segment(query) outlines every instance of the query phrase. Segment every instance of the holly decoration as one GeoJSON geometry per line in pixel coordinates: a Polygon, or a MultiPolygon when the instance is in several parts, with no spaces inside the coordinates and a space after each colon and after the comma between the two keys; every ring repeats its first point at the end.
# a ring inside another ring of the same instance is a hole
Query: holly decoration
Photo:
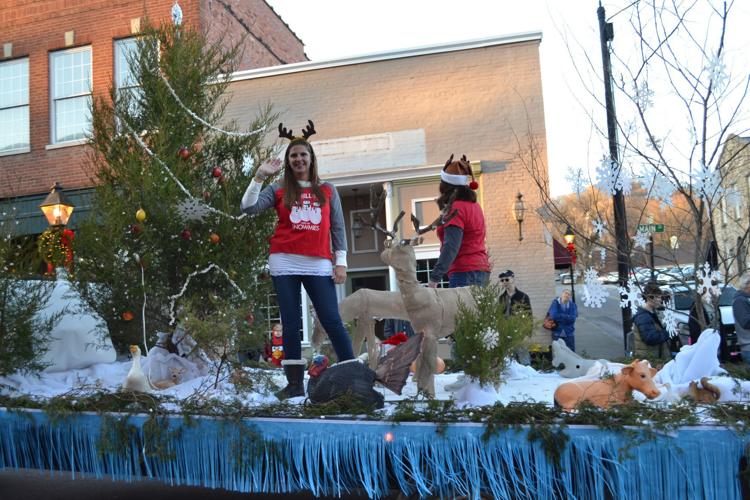
{"type": "Polygon", "coordinates": [[[189,159],[191,155],[190,151],[187,147],[183,146],[181,147],[180,147],[177,153],[177,155],[180,159],[185,160],[189,159]]]}
{"type": "Polygon", "coordinates": [[[48,264],[48,268],[55,268],[64,266],[71,267],[73,256],[72,244],[74,235],[73,231],[68,229],[62,229],[59,227],[51,227],[44,231],[40,236],[37,243],[39,253],[43,260],[48,264]]]}
{"type": "Polygon", "coordinates": [[[147,215],[144,209],[141,208],[136,211],[135,217],[138,222],[142,222],[146,220],[147,216],[147,215]]]}

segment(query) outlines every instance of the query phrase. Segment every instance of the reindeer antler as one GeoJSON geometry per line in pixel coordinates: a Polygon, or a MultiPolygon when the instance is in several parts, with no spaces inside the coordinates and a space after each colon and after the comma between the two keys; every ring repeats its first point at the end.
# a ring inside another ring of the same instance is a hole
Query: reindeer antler
{"type": "Polygon", "coordinates": [[[392,232],[382,227],[378,221],[379,215],[384,207],[387,194],[384,189],[379,196],[376,193],[376,189],[375,185],[371,185],[370,192],[370,216],[369,220],[365,217],[360,217],[365,223],[393,240],[397,240],[397,228],[400,221],[406,213],[402,210],[394,222],[392,232]]]}
{"type": "Polygon", "coordinates": [[[444,168],[446,168],[452,163],[454,155],[452,153],[450,157],[446,162],[444,168]]]}
{"type": "Polygon", "coordinates": [[[304,129],[303,130],[302,134],[305,140],[309,139],[308,138],[316,133],[312,120],[308,120],[308,124],[306,128],[304,129]]]}
{"type": "Polygon", "coordinates": [[[428,232],[434,230],[438,227],[447,223],[458,214],[458,210],[451,211],[452,204],[455,200],[457,193],[455,190],[449,198],[448,202],[444,208],[440,213],[439,217],[428,226],[421,228],[419,219],[413,214],[411,214],[411,220],[415,229],[416,237],[428,232]]]}
{"type": "Polygon", "coordinates": [[[278,128],[279,132],[279,137],[285,138],[293,141],[294,137],[291,129],[286,129],[281,122],[279,124],[278,128]]]}

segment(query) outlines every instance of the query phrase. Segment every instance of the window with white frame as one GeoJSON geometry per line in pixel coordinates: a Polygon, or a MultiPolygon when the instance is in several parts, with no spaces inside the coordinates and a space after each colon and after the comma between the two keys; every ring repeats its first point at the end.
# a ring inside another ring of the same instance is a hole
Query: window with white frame
{"type": "Polygon", "coordinates": [[[732,216],[736,219],[740,219],[741,215],[741,203],[742,201],[740,191],[734,183],[731,187],[731,204],[732,216]]]}
{"type": "Polygon", "coordinates": [[[128,108],[131,114],[136,114],[138,107],[138,103],[142,94],[142,90],[138,83],[132,70],[131,66],[137,53],[137,39],[133,37],[114,41],[114,72],[115,76],[114,80],[118,98],[123,98],[128,100],[128,108]]]}
{"type": "Polygon", "coordinates": [[[365,217],[370,215],[370,209],[359,209],[349,211],[349,225],[350,231],[349,240],[351,244],[353,254],[374,252],[378,251],[378,236],[374,229],[366,223],[365,217]]]}
{"type": "Polygon", "coordinates": [[[411,200],[412,204],[412,212],[420,222],[420,228],[423,228],[429,225],[435,220],[437,219],[440,214],[439,208],[436,202],[437,198],[435,197],[428,198],[416,198],[411,200]]]}
{"type": "MultiPolygon", "coordinates": [[[[416,270],[417,280],[422,284],[426,285],[429,281],[429,274],[437,262],[437,259],[417,259],[416,264],[416,270]]],[[[438,287],[443,288],[449,288],[449,283],[447,275],[445,275],[438,284],[438,287]]]]}
{"type": "Polygon", "coordinates": [[[84,139],[90,130],[91,124],[90,110],[92,89],[92,78],[91,47],[87,46],[50,53],[51,96],[52,100],[51,113],[51,127],[52,135],[51,139],[53,144],[79,140],[84,139]]]}
{"type": "Polygon", "coordinates": [[[30,145],[29,120],[29,58],[24,58],[0,63],[0,153],[24,152],[28,150],[30,145]]]}

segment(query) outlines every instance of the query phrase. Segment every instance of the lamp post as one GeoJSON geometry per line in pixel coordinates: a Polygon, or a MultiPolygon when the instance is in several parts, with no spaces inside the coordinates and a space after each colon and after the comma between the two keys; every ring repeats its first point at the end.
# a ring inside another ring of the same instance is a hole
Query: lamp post
{"type": "Polygon", "coordinates": [[[571,284],[571,294],[573,302],[575,303],[575,293],[574,284],[575,280],[574,273],[574,268],[576,261],[576,252],[574,244],[575,236],[570,225],[568,225],[565,233],[563,237],[567,245],[567,249],[570,254],[571,260],[570,268],[571,284]]]}
{"type": "Polygon", "coordinates": [[[519,241],[523,240],[522,228],[522,224],[524,220],[526,208],[523,199],[523,195],[519,192],[516,197],[513,208],[513,213],[515,218],[518,223],[519,231],[519,241]]]}
{"type": "Polygon", "coordinates": [[[65,226],[68,222],[70,217],[75,207],[69,202],[63,193],[63,188],[57,181],[41,205],[40,203],[40,208],[48,222],[52,227],[65,226]]]}

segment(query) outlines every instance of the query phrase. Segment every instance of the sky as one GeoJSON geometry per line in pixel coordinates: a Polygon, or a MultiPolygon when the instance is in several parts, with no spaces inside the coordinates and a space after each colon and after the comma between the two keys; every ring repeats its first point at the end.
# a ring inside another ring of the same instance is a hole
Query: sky
{"type": "MultiPolygon", "coordinates": [[[[592,117],[599,127],[606,127],[604,110],[594,102],[589,89],[603,94],[603,84],[596,79],[602,73],[597,14],[598,0],[322,0],[304,2],[299,0],[266,0],[305,44],[305,51],[310,60],[317,61],[431,45],[535,31],[543,32],[540,54],[551,188],[553,196],[563,194],[573,189],[565,179],[571,168],[583,168],[592,171],[606,152],[606,144],[592,125],[592,117]],[[575,68],[587,68],[587,56],[594,68],[581,77],[575,68]]],[[[747,75],[750,49],[750,1],[736,0],[726,43],[727,51],[726,63],[731,75],[747,75]]],[[[603,2],[608,20],[615,24],[614,49],[624,54],[637,45],[626,38],[630,1],[612,0],[603,2]]],[[[698,24],[695,32],[705,31],[698,24]]],[[[671,113],[660,111],[667,119],[671,113]]],[[[743,110],[743,115],[750,115],[750,110],[743,110]]],[[[705,4],[709,0],[696,0],[705,4]]]]}

